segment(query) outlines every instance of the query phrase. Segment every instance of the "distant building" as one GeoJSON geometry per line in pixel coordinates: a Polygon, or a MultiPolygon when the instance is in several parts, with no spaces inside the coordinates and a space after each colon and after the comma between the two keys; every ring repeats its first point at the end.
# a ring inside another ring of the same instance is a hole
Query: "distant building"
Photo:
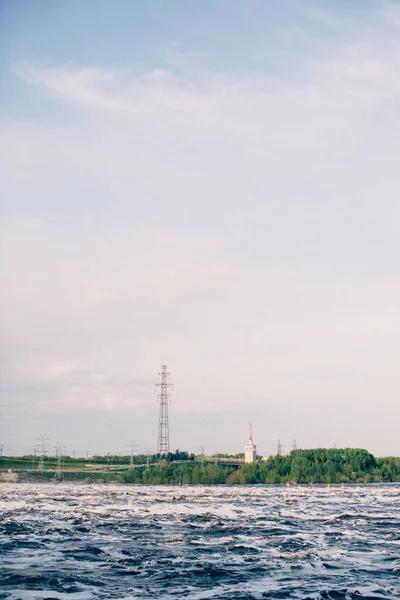
{"type": "Polygon", "coordinates": [[[250,425],[250,436],[248,441],[245,446],[245,463],[255,463],[256,461],[256,445],[252,439],[252,435],[251,424],[250,425]]]}

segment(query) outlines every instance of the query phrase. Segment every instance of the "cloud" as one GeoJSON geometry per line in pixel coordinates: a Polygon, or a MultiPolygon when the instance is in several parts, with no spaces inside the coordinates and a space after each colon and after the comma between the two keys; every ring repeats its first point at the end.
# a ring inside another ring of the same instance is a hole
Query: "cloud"
{"type": "Polygon", "coordinates": [[[400,7],[398,3],[392,2],[385,0],[381,0],[380,4],[381,10],[381,14],[386,22],[390,25],[396,27],[400,27],[400,7]]]}
{"type": "Polygon", "coordinates": [[[28,83],[45,89],[70,101],[97,108],[107,108],[125,111],[135,111],[136,107],[122,95],[105,90],[106,86],[111,87],[116,80],[118,74],[112,70],[103,67],[77,68],[66,66],[59,68],[44,69],[36,68],[27,63],[14,68],[14,73],[28,83]]]}
{"type": "Polygon", "coordinates": [[[271,148],[329,152],[342,151],[346,139],[352,144],[359,143],[371,130],[375,114],[390,105],[399,94],[398,72],[400,61],[399,45],[389,38],[386,42],[362,40],[341,44],[322,60],[310,59],[302,80],[283,79],[260,73],[245,73],[228,76],[222,73],[200,70],[184,76],[160,68],[140,74],[132,70],[106,67],[80,67],[65,65],[54,68],[41,68],[26,64],[14,70],[18,77],[59,98],[87,109],[108,111],[116,118],[127,119],[131,127],[147,128],[152,131],[160,127],[170,135],[173,128],[179,136],[200,138],[228,135],[248,143],[265,144],[271,148]]]}
{"type": "Polygon", "coordinates": [[[343,25],[343,22],[335,15],[330,12],[325,10],[321,10],[303,1],[300,2],[291,0],[291,3],[299,12],[310,19],[331,27],[339,27],[343,25]]]}

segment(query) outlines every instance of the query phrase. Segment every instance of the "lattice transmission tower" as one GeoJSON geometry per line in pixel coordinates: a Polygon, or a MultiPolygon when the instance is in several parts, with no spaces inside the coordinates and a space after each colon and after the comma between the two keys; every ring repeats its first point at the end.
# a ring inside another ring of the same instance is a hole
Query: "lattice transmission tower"
{"type": "Polygon", "coordinates": [[[57,444],[55,447],[56,456],[57,460],[57,466],[55,472],[54,478],[57,480],[61,481],[63,477],[62,470],[62,464],[63,454],[65,451],[65,447],[63,443],[64,442],[57,442],[57,444]]]}
{"type": "Polygon", "coordinates": [[[44,464],[48,449],[48,444],[50,440],[45,432],[44,434],[40,434],[39,438],[37,438],[39,454],[40,456],[39,463],[37,469],[39,471],[42,473],[44,472],[45,468],[44,464]]]}
{"type": "Polygon", "coordinates": [[[130,451],[130,469],[133,469],[134,465],[134,461],[133,459],[135,451],[137,447],[137,444],[134,442],[136,441],[130,441],[128,448],[130,451]]]}
{"type": "Polygon", "coordinates": [[[280,456],[283,454],[283,449],[280,439],[278,439],[277,446],[277,455],[280,456]]]}
{"type": "Polygon", "coordinates": [[[157,446],[157,453],[161,455],[166,454],[170,452],[169,424],[168,415],[168,405],[171,396],[168,390],[172,389],[173,385],[170,381],[170,374],[167,370],[167,366],[162,364],[161,369],[158,375],[159,382],[155,385],[158,389],[159,413],[158,437],[157,446]]]}

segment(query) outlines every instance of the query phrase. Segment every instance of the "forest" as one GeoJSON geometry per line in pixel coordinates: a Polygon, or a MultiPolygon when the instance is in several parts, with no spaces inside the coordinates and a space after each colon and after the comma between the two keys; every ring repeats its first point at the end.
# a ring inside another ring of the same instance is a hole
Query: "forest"
{"type": "Polygon", "coordinates": [[[287,456],[273,456],[264,461],[260,460],[253,464],[243,464],[238,467],[230,467],[222,466],[217,463],[194,460],[187,463],[176,463],[165,460],[153,466],[130,469],[123,474],[124,481],[131,483],[164,484],[165,483],[180,484],[253,484],[266,483],[273,484],[290,482],[295,483],[372,483],[400,481],[400,457],[376,458],[365,449],[328,449],[294,450],[287,456]]]}

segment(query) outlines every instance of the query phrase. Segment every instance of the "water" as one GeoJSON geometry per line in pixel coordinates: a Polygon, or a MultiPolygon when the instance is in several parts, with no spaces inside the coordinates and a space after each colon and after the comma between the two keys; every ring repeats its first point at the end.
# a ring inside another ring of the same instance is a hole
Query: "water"
{"type": "Polygon", "coordinates": [[[222,486],[194,487],[55,484],[3,484],[0,489],[0,599],[138,599],[243,600],[270,598],[327,599],[400,598],[400,484],[338,487],[222,486]]]}

